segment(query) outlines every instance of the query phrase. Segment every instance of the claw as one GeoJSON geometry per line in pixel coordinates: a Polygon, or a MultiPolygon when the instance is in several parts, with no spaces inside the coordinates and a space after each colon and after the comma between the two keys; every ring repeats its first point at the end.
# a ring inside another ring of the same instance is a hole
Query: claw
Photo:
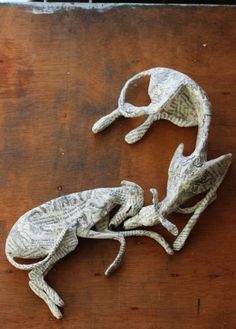
{"type": "Polygon", "coordinates": [[[47,294],[32,281],[29,281],[29,285],[32,291],[38,296],[45,301],[45,302],[48,306],[51,312],[55,318],[60,319],[62,318],[62,314],[58,306],[49,298],[47,294]]]}

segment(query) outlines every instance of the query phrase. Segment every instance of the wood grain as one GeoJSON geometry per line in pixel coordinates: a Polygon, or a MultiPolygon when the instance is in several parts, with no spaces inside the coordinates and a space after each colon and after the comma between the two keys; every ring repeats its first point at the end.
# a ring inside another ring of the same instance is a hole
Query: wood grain
{"type": "MultiPolygon", "coordinates": [[[[141,142],[131,146],[126,144],[122,136],[144,119],[127,120],[121,119],[101,134],[94,136],[91,132],[91,126],[99,118],[115,108],[121,88],[127,79],[138,72],[156,66],[173,68],[188,74],[206,90],[213,105],[213,116],[209,144],[209,158],[214,158],[224,153],[236,151],[236,105],[235,86],[236,20],[234,7],[155,7],[121,8],[102,11],[78,9],[57,11],[53,14],[34,15],[30,7],[14,7],[0,6],[0,187],[1,197],[0,242],[0,327],[6,329],[25,328],[45,328],[122,329],[232,329],[236,327],[235,300],[235,180],[236,172],[234,162],[219,191],[218,198],[204,213],[184,249],[173,256],[166,255],[162,249],[151,240],[139,238],[129,239],[125,260],[120,270],[108,279],[103,276],[103,272],[116,253],[118,245],[110,241],[80,240],[77,250],[60,262],[48,276],[48,281],[65,300],[64,318],[59,321],[53,318],[44,303],[29,290],[27,272],[17,270],[8,263],[4,254],[5,239],[12,225],[25,211],[59,195],[96,187],[117,186],[122,179],[132,180],[145,187],[147,203],[151,200],[149,187],[158,186],[161,197],[165,195],[168,165],[175,149],[183,141],[189,154],[193,150],[197,131],[191,128],[179,128],[165,121],[156,123],[141,142]]],[[[129,100],[137,104],[148,103],[148,98],[144,85],[134,86],[129,93],[129,100]]],[[[174,219],[180,228],[187,218],[179,216],[174,219]]],[[[157,231],[163,233],[171,241],[171,237],[157,226],[157,231]]]]}

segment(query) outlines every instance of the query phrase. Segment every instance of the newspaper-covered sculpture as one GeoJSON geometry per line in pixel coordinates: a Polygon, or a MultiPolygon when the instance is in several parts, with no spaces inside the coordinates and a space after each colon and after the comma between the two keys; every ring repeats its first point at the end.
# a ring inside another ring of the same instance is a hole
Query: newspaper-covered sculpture
{"type": "Polygon", "coordinates": [[[139,73],[127,81],[121,92],[117,109],[94,124],[92,132],[96,133],[107,127],[120,116],[135,117],[147,114],[148,118],[143,124],[126,135],[126,141],[131,144],[141,139],[154,121],[161,119],[168,120],[181,127],[198,126],[198,135],[194,152],[188,156],[183,155],[184,144],[179,145],[170,163],[166,196],[160,203],[156,188],[151,189],[153,196],[153,205],[143,207],[144,197],[142,188],[135,183],[123,181],[120,187],[110,188],[100,188],[71,194],[57,198],[45,203],[21,216],[15,224],[9,234],[6,243],[6,255],[10,263],[18,269],[29,270],[29,285],[33,292],[45,301],[54,316],[58,319],[62,317],[60,309],[64,304],[57,292],[46,283],[45,277],[54,264],[75,249],[78,243],[78,237],[97,239],[111,239],[119,241],[120,249],[115,259],[105,272],[107,276],[118,268],[125,250],[125,237],[136,236],[147,236],[158,242],[168,254],[173,255],[173,250],[161,235],[155,232],[142,230],[120,231],[115,232],[110,230],[116,227],[124,221],[124,229],[130,229],[142,226],[150,226],[161,223],[168,231],[177,237],[173,245],[174,250],[180,250],[184,244],[200,215],[216,197],[216,193],[231,163],[232,155],[226,154],[215,159],[207,161],[207,145],[211,114],[211,107],[206,94],[191,78],[179,72],[165,68],[156,68],[139,73]],[[148,91],[151,101],[149,105],[139,107],[125,102],[125,95],[129,85],[144,76],[151,76],[148,91]],[[177,227],[165,217],[174,212],[193,214],[179,236],[177,227]],[[186,208],[182,207],[185,202],[194,196],[204,192],[207,194],[192,207],[186,208]],[[14,257],[29,259],[45,258],[33,264],[22,264],[17,262],[14,257]],[[119,210],[110,221],[109,213],[119,204],[119,210]]]}
{"type": "Polygon", "coordinates": [[[183,156],[183,144],[178,147],[169,167],[168,177],[167,194],[166,196],[162,201],[158,203],[157,190],[152,188],[153,198],[153,204],[142,208],[138,214],[130,219],[126,220],[124,224],[124,229],[129,229],[142,226],[150,226],[162,223],[165,227],[165,217],[174,212],[185,214],[192,214],[189,220],[174,242],[173,247],[174,251],[179,251],[183,246],[185,242],[199,218],[202,212],[215,200],[217,196],[216,192],[224,177],[229,167],[232,158],[231,154],[223,155],[216,159],[208,161],[202,159],[197,155],[183,156]],[[192,207],[186,208],[181,208],[181,205],[194,196],[206,192],[206,195],[192,207]]]}
{"type": "Polygon", "coordinates": [[[19,218],[9,233],[6,243],[6,255],[10,263],[18,269],[26,270],[30,270],[29,277],[29,285],[33,292],[45,301],[54,316],[59,319],[62,315],[59,308],[65,304],[56,291],[47,284],[44,278],[57,261],[61,259],[75,249],[78,243],[78,237],[97,239],[112,239],[120,242],[120,249],[118,254],[114,261],[108,268],[105,273],[107,275],[111,274],[119,265],[125,250],[125,237],[136,236],[147,236],[157,241],[170,254],[174,254],[168,243],[158,233],[141,230],[118,232],[112,232],[108,230],[109,216],[110,211],[117,205],[121,205],[118,211],[113,218],[116,221],[124,221],[127,217],[136,215],[143,205],[143,191],[141,187],[134,183],[126,181],[122,181],[120,187],[112,188],[100,188],[71,194],[59,197],[43,204],[29,211],[19,218]],[[14,257],[28,259],[45,258],[33,264],[20,264],[15,261],[14,257]]]}
{"type": "MultiPolygon", "coordinates": [[[[198,220],[199,216],[216,197],[216,192],[224,177],[228,169],[233,156],[229,153],[213,160],[207,161],[207,149],[208,135],[211,118],[211,106],[207,96],[203,89],[195,82],[190,78],[184,74],[168,68],[154,68],[137,74],[127,81],[122,89],[118,103],[118,108],[106,116],[97,121],[92,128],[93,132],[96,133],[104,129],[120,116],[128,117],[137,117],[145,114],[149,116],[144,123],[126,135],[125,139],[129,144],[134,143],[141,139],[154,121],[161,119],[168,120],[179,126],[184,127],[198,126],[198,133],[194,152],[188,156],[183,155],[184,144],[181,144],[177,149],[170,164],[169,171],[167,189],[167,196],[159,203],[156,189],[152,189],[153,197],[153,204],[142,208],[138,214],[124,223],[124,228],[128,229],[141,226],[151,226],[160,223],[169,231],[176,236],[178,231],[175,225],[169,222],[165,217],[174,212],[178,212],[192,215],[184,228],[175,241],[173,245],[174,250],[180,250],[183,246],[188,236],[198,220]],[[148,91],[151,100],[149,106],[135,106],[129,103],[125,102],[125,96],[128,88],[132,83],[145,76],[150,76],[148,91]],[[181,209],[181,205],[194,196],[204,192],[207,194],[195,206],[181,209]]],[[[116,219],[113,219],[110,224],[111,228],[116,226],[116,219]]]]}
{"type": "MultiPolygon", "coordinates": [[[[200,117],[202,103],[196,104],[200,106],[196,110],[189,93],[189,88],[193,86],[206,98],[204,91],[190,78],[184,74],[174,70],[166,68],[153,68],[139,73],[135,75],[127,81],[121,91],[118,101],[118,107],[109,114],[103,117],[94,124],[92,128],[93,133],[97,133],[103,130],[111,124],[118,118],[122,116],[128,118],[139,117],[145,115],[149,116],[148,117],[145,122],[137,128],[128,133],[125,138],[126,142],[130,144],[134,143],[141,139],[153,123],[157,120],[163,119],[168,120],[181,127],[186,127],[197,126],[199,122],[198,114],[200,117]],[[150,99],[150,104],[146,106],[136,106],[125,101],[126,93],[129,87],[138,80],[146,76],[150,77],[148,92],[150,99]]],[[[208,133],[209,124],[205,126],[205,132],[208,133]]],[[[195,98],[195,103],[200,101],[195,98]]],[[[207,115],[211,115],[209,110],[207,115]]]]}

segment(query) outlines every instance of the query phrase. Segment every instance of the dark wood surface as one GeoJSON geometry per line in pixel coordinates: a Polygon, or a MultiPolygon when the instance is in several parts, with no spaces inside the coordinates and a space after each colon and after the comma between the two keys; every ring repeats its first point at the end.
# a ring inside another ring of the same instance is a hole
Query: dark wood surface
{"type": "MultiPolygon", "coordinates": [[[[46,305],[29,290],[27,273],[14,268],[7,262],[4,252],[5,240],[10,229],[20,215],[41,203],[63,194],[97,187],[118,186],[123,178],[136,182],[145,188],[147,202],[151,202],[150,187],[158,187],[161,197],[165,195],[168,165],[176,147],[183,141],[187,155],[193,150],[196,137],[196,128],[179,128],[170,123],[162,121],[155,123],[143,140],[135,145],[129,147],[123,140],[125,134],[144,119],[121,119],[103,133],[95,137],[91,132],[91,125],[99,118],[115,108],[121,88],[127,79],[139,71],[157,66],[174,68],[191,76],[207,91],[213,106],[213,118],[209,141],[209,159],[236,150],[236,96],[235,92],[236,78],[236,29],[236,8],[198,7],[157,7],[121,8],[102,11],[78,9],[57,11],[53,14],[33,14],[31,8],[0,6],[0,213],[0,327],[6,329],[52,328],[115,329],[236,329],[235,258],[236,225],[235,180],[235,161],[232,165],[219,191],[217,200],[206,210],[183,250],[170,257],[154,242],[145,238],[134,238],[127,241],[127,252],[121,268],[108,279],[102,274],[117,253],[118,243],[108,241],[80,240],[77,250],[58,263],[48,276],[48,281],[65,300],[64,318],[59,321],[53,318],[46,305]]],[[[148,104],[146,87],[147,80],[129,91],[128,99],[137,104],[148,104]]],[[[179,216],[174,219],[181,228],[188,218],[179,216]]],[[[163,229],[156,227],[168,240],[173,240],[163,229]]]]}

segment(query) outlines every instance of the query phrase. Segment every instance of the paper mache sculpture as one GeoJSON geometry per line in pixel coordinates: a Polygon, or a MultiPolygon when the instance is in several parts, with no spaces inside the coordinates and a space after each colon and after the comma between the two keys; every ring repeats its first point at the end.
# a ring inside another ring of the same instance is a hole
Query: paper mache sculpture
{"type": "Polygon", "coordinates": [[[198,126],[198,133],[195,150],[188,156],[183,155],[184,144],[178,147],[172,159],[169,169],[166,198],[159,202],[157,189],[152,188],[153,205],[144,206],[144,190],[134,182],[122,181],[120,187],[100,188],[74,193],[56,198],[33,209],[21,216],[11,229],[6,241],[6,255],[10,263],[18,269],[29,270],[29,285],[33,292],[45,301],[53,315],[58,319],[62,317],[60,308],[65,304],[57,292],[46,283],[45,277],[54,264],[75,249],[78,243],[78,237],[94,239],[111,239],[119,241],[120,249],[115,259],[105,272],[107,276],[117,269],[125,252],[125,238],[132,236],[146,236],[152,238],[161,245],[168,254],[173,255],[173,249],[180,251],[202,212],[215,200],[217,190],[223,179],[230,165],[232,156],[230,153],[211,160],[207,160],[207,145],[211,116],[211,106],[206,94],[200,86],[187,76],[171,69],[163,68],[154,68],[137,74],[127,81],[122,90],[119,99],[117,109],[95,123],[92,132],[97,133],[107,127],[120,116],[131,118],[143,115],[148,115],[147,120],[140,126],[129,133],[125,138],[128,143],[132,144],[141,139],[152,124],[157,120],[164,119],[182,127],[198,126]],[[125,102],[126,91],[131,84],[145,76],[151,76],[148,91],[151,101],[149,105],[139,107],[125,102]],[[135,229],[141,226],[151,226],[161,223],[170,233],[177,236],[172,248],[159,233],[135,229]],[[180,234],[176,226],[166,217],[175,212],[192,215],[180,234]],[[192,197],[204,192],[205,196],[192,207],[184,208],[183,204],[192,197]],[[29,264],[23,264],[16,261],[14,258],[33,259],[43,258],[35,263],[29,264]],[[110,220],[110,213],[117,205],[121,207],[110,220]],[[123,223],[125,231],[112,231],[123,223]]]}
{"type": "Polygon", "coordinates": [[[104,274],[109,275],[116,270],[120,263],[125,250],[125,237],[136,236],[147,236],[157,241],[169,254],[173,254],[172,249],[162,236],[155,232],[140,230],[120,232],[113,232],[108,229],[109,218],[109,214],[112,209],[118,205],[120,205],[118,212],[112,217],[116,220],[123,221],[128,217],[133,216],[142,208],[144,198],[142,188],[136,184],[128,181],[123,181],[120,187],[108,188],[100,188],[71,194],[59,197],[43,204],[29,211],[19,218],[12,228],[8,236],[6,243],[6,255],[10,263],[18,269],[29,270],[29,285],[33,292],[45,301],[54,316],[59,319],[62,315],[59,307],[63,307],[64,303],[55,290],[50,287],[46,282],[44,278],[57,261],[61,259],[74,250],[77,246],[79,237],[94,239],[111,239],[119,241],[120,245],[120,249],[118,255],[104,274]],[[32,264],[22,264],[15,261],[14,257],[26,259],[35,259],[45,257],[44,259],[32,264]]]}
{"type": "MultiPolygon", "coordinates": [[[[123,116],[128,118],[137,117],[144,115],[148,115],[147,119],[143,124],[127,134],[125,140],[131,144],[136,142],[141,139],[153,123],[157,120],[163,119],[168,120],[180,127],[185,127],[198,126],[198,132],[195,149],[189,156],[183,156],[184,144],[179,145],[172,159],[168,173],[167,194],[163,201],[158,202],[158,195],[157,190],[152,189],[153,197],[153,205],[143,207],[137,215],[127,220],[124,224],[124,228],[127,229],[138,227],[142,225],[147,226],[155,225],[160,223],[170,232],[177,237],[173,245],[174,250],[180,250],[183,246],[190,233],[197,222],[200,215],[207,207],[211,203],[216,199],[216,192],[224,177],[232,161],[232,153],[223,155],[215,159],[207,161],[207,150],[208,136],[211,119],[211,105],[207,96],[203,89],[194,81],[184,74],[174,70],[166,68],[152,68],[152,69],[138,73],[127,81],[121,91],[118,103],[118,108],[95,123],[92,129],[94,133],[96,133],[103,130],[119,117],[123,116]],[[126,91],[130,85],[139,79],[146,76],[150,77],[148,92],[151,100],[149,106],[135,106],[129,103],[125,102],[126,91]],[[178,235],[178,231],[176,226],[165,218],[173,212],[177,212],[192,215],[181,233],[178,235]],[[194,196],[204,192],[207,194],[191,208],[180,208],[183,204],[194,196]]],[[[114,217],[109,224],[114,227],[120,224],[114,217]]]]}

